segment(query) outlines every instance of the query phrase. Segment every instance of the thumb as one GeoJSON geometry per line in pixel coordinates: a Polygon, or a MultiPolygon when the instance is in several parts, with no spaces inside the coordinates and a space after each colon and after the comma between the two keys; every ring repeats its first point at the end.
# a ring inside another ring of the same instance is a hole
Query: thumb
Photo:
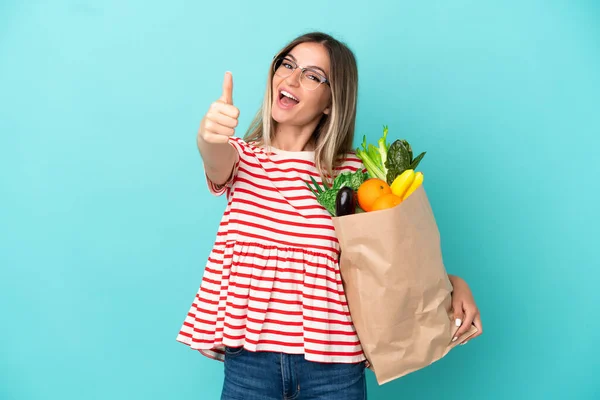
{"type": "Polygon", "coordinates": [[[232,75],[230,72],[226,72],[223,83],[223,88],[222,94],[220,100],[225,103],[228,104],[233,104],[232,94],[233,90],[233,80],[232,75]]]}

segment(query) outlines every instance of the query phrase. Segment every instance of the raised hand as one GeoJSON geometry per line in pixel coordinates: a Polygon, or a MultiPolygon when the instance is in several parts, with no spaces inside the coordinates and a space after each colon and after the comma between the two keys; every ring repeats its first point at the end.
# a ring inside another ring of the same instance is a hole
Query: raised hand
{"type": "Polygon", "coordinates": [[[238,125],[239,109],[233,105],[232,93],[233,91],[233,79],[231,73],[227,72],[224,77],[222,94],[220,98],[211,105],[207,113],[203,119],[198,133],[198,137],[207,143],[218,144],[228,142],[229,138],[235,134],[235,129],[238,125]]]}

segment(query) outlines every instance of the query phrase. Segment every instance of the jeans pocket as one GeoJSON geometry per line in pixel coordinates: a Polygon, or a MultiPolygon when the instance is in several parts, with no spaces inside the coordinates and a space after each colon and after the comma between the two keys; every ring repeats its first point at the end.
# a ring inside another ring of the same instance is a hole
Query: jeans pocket
{"type": "Polygon", "coordinates": [[[243,346],[237,347],[233,347],[225,346],[225,356],[229,358],[232,358],[237,357],[243,353],[244,352],[244,348],[243,346]]]}

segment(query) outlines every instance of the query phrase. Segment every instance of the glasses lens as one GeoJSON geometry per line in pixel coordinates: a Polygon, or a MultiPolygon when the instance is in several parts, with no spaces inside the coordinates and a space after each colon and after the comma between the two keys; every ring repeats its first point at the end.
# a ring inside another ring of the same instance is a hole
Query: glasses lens
{"type": "MultiPolygon", "coordinates": [[[[321,74],[311,69],[307,69],[301,73],[300,82],[305,89],[310,90],[314,90],[319,87],[324,78],[321,74]]],[[[289,77],[298,67],[295,62],[288,58],[282,57],[275,61],[274,66],[273,66],[275,74],[283,78],[289,77]]]]}
{"type": "Polygon", "coordinates": [[[296,65],[291,60],[284,58],[280,58],[275,62],[274,66],[274,70],[277,75],[281,77],[287,77],[292,74],[296,67],[296,65]]]}
{"type": "Polygon", "coordinates": [[[323,78],[321,75],[314,71],[309,69],[302,72],[301,78],[301,83],[306,89],[310,90],[314,90],[319,87],[323,78]]]}

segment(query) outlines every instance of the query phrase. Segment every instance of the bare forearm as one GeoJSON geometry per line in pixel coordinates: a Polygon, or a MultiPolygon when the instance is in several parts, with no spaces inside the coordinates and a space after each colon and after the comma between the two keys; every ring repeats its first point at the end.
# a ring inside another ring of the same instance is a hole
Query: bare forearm
{"type": "MultiPolygon", "coordinates": [[[[225,184],[231,175],[234,165],[237,160],[237,155],[235,149],[228,143],[210,143],[206,141],[198,134],[197,141],[198,148],[203,161],[206,173],[209,179],[216,184],[219,185],[225,184]]],[[[205,124],[203,120],[201,124],[205,124]]]]}

